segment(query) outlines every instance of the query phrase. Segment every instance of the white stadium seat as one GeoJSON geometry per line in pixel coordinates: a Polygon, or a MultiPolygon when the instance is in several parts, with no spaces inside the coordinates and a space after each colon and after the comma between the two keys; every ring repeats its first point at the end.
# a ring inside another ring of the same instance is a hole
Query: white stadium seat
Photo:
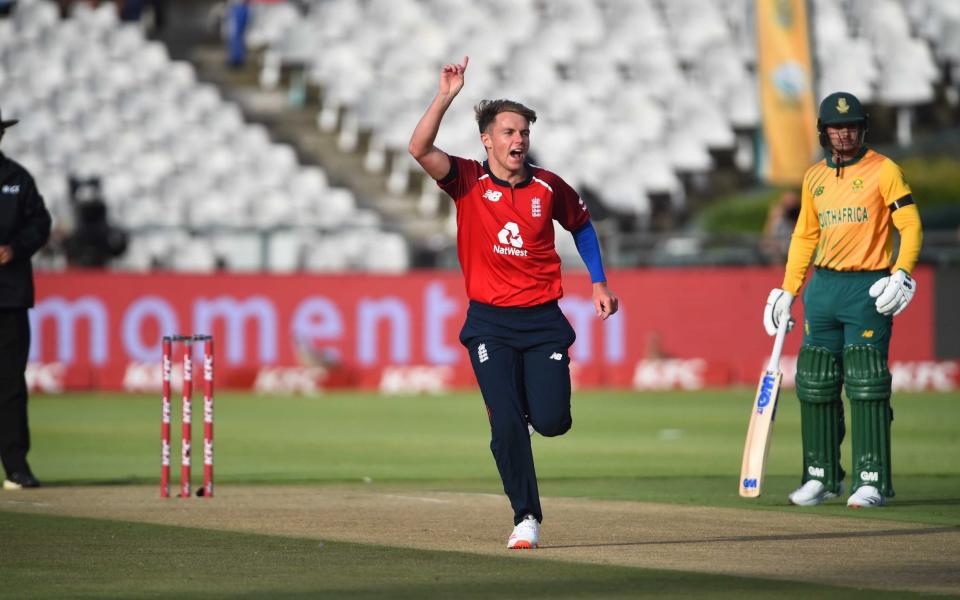
{"type": "MultiPolygon", "coordinates": [[[[335,136],[342,151],[362,153],[366,170],[386,176],[385,194],[419,194],[419,212],[427,218],[447,218],[446,199],[431,181],[423,181],[405,149],[411,130],[436,89],[439,66],[470,54],[469,86],[448,113],[436,144],[453,154],[480,159],[484,154],[473,121],[472,106],[482,98],[513,97],[537,109],[540,119],[532,132],[532,156],[576,184],[591,185],[606,206],[642,218],[650,213],[650,194],[666,194],[682,206],[687,175],[709,173],[721,153],[733,154],[735,167],[750,172],[754,153],[744,143],[760,126],[752,3],[746,0],[495,0],[479,3],[466,0],[324,0],[320,1],[255,3],[248,45],[266,49],[262,84],[276,86],[283,66],[297,65],[309,82],[323,88],[316,125],[335,136]]],[[[119,22],[115,3],[72,3],[70,18],[61,19],[56,3],[45,0],[19,0],[12,18],[0,19],[0,107],[23,122],[4,139],[4,147],[49,179],[50,201],[62,210],[65,194],[61,177],[75,171],[101,175],[114,219],[141,235],[152,227],[191,228],[190,240],[224,226],[239,230],[219,243],[249,248],[255,235],[265,235],[279,259],[261,251],[261,267],[290,270],[397,269],[404,260],[363,258],[358,249],[371,240],[400,245],[395,234],[382,234],[378,214],[358,208],[353,191],[331,186],[323,169],[303,165],[292,147],[273,142],[265,126],[248,123],[238,105],[224,99],[216,85],[199,82],[191,64],[173,59],[161,43],[149,40],[138,25],[119,22]]],[[[810,4],[818,99],[839,88],[855,93],[865,102],[897,109],[899,142],[909,143],[913,109],[934,99],[949,66],[954,98],[960,91],[960,2],[953,0],[814,0],[810,4]]],[[[154,255],[135,242],[129,267],[148,268],[154,255]]],[[[253,251],[237,251],[244,260],[225,263],[227,269],[253,269],[253,251]]],[[[199,256],[204,243],[192,243],[191,249],[199,256]]]]}
{"type": "MultiPolygon", "coordinates": [[[[273,228],[308,225],[319,228],[345,227],[356,218],[362,227],[379,227],[379,220],[359,217],[352,192],[330,186],[325,172],[318,167],[302,166],[291,146],[273,143],[265,126],[246,123],[239,106],[224,100],[215,85],[199,82],[193,65],[172,59],[163,43],[148,40],[138,25],[119,22],[115,3],[73,3],[69,18],[61,20],[55,3],[44,0],[19,0],[11,19],[0,19],[0,102],[5,114],[21,118],[21,124],[6,137],[3,145],[38,176],[38,182],[60,224],[69,219],[67,175],[99,176],[112,221],[132,231],[129,258],[120,261],[119,267],[145,270],[158,263],[174,269],[209,271],[217,267],[247,271],[270,267],[262,242],[273,228]]],[[[293,4],[257,5],[252,41],[266,45],[282,42],[283,59],[307,62],[322,47],[312,34],[318,19],[304,20],[293,4]]],[[[445,52],[445,39],[436,28],[422,21],[416,1],[395,9],[386,1],[380,7],[401,16],[423,36],[416,49],[439,55],[445,52]]],[[[371,88],[372,80],[335,64],[333,81],[352,81],[352,91],[341,93],[343,107],[371,88]]],[[[362,25],[355,10],[339,3],[322,11],[345,24],[362,25]]]]}
{"type": "MultiPolygon", "coordinates": [[[[409,161],[387,157],[404,153],[410,129],[395,124],[407,105],[421,112],[434,90],[438,66],[471,55],[469,101],[453,105],[446,118],[449,122],[470,122],[469,111],[460,110],[489,95],[518,98],[538,109],[543,125],[534,129],[533,154],[550,168],[579,180],[603,178],[589,172],[593,145],[629,153],[635,145],[660,147],[672,176],[659,167],[653,170],[657,188],[676,187],[679,173],[704,173],[714,167],[714,151],[736,151],[741,169],[753,170],[752,153],[744,153],[738,135],[760,128],[760,108],[756,91],[753,9],[750,0],[560,0],[553,2],[514,0],[478,4],[457,0],[413,0],[358,3],[351,0],[327,0],[309,5],[306,21],[315,25],[318,48],[310,73],[325,90],[318,121],[323,130],[338,133],[342,150],[366,152],[364,165],[372,172],[387,172],[390,192],[408,189],[409,161]],[[510,27],[496,25],[500,6],[509,7],[510,27]],[[583,123],[589,112],[600,113],[599,122],[583,123]],[[361,150],[359,140],[368,132],[371,144],[361,150]],[[585,111],[588,106],[603,106],[603,111],[585,111]]],[[[960,56],[960,36],[940,34],[929,22],[932,16],[951,22],[947,15],[960,13],[960,3],[935,0],[816,0],[812,5],[814,53],[821,68],[816,86],[821,96],[843,86],[869,103],[926,99],[931,83],[914,72],[906,80],[918,82],[912,99],[896,87],[893,76],[883,78],[876,60],[881,38],[917,42],[910,32],[918,29],[942,42],[934,45],[931,60],[916,48],[904,53],[928,75],[946,46],[960,56]]],[[[476,139],[444,126],[436,143],[453,154],[472,156],[481,152],[476,139]]],[[[436,213],[436,195],[423,194],[424,211],[436,213]]]]}

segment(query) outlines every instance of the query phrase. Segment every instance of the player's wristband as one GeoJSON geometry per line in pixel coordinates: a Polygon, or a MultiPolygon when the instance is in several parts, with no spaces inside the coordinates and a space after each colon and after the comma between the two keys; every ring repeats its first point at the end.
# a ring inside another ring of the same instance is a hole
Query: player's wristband
{"type": "Polygon", "coordinates": [[[604,271],[598,237],[592,223],[588,221],[587,223],[572,234],[578,251],[590,274],[592,283],[605,282],[606,278],[604,271]]]}

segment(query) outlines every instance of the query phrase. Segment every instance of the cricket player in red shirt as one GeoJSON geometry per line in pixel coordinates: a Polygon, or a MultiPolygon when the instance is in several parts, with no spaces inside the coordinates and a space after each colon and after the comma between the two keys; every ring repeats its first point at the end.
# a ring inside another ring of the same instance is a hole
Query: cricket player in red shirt
{"type": "Polygon", "coordinates": [[[514,528],[506,547],[513,549],[537,548],[542,515],[528,427],[547,437],[562,435],[571,428],[569,350],[576,335],[557,304],[562,293],[560,263],[555,247],[553,220],[571,232],[593,282],[592,296],[598,317],[604,320],[618,311],[618,298],[607,289],[598,240],[586,207],[578,195],[560,176],[529,163],[530,124],[536,121],[535,111],[511,100],[483,100],[475,108],[481,139],[488,156],[484,163],[449,155],[434,145],[443,116],[463,86],[468,60],[466,56],[462,64],[448,64],[441,69],[439,90],[412,135],[408,150],[421,166],[456,201],[459,256],[470,304],[460,340],[467,349],[486,405],[491,426],[491,449],[514,513],[514,528]]]}

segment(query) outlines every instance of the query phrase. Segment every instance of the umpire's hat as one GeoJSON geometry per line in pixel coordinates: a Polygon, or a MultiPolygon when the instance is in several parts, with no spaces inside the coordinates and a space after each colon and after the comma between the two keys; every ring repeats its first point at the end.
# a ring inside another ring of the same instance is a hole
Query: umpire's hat
{"type": "Polygon", "coordinates": [[[16,119],[8,120],[3,120],[2,115],[2,111],[0,111],[0,132],[9,127],[11,127],[20,121],[16,119]]]}

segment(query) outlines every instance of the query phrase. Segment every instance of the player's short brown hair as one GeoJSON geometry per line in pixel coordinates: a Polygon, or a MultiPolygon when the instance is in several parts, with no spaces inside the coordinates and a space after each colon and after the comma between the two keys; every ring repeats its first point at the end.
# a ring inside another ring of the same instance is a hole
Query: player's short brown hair
{"type": "Polygon", "coordinates": [[[505,99],[499,99],[495,100],[483,100],[475,106],[475,116],[481,133],[485,132],[488,127],[494,120],[497,115],[502,112],[513,112],[518,114],[525,118],[531,124],[537,120],[537,116],[534,110],[527,107],[521,103],[505,99]]]}

